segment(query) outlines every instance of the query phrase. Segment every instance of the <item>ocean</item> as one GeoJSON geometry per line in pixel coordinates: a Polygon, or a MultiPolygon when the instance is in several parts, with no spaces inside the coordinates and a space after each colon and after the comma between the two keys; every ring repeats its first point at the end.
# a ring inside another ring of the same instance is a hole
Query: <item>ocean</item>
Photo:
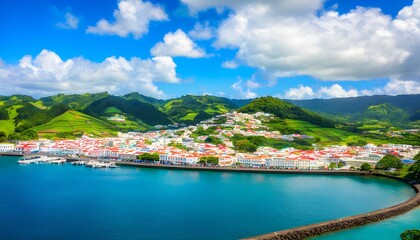
{"type": "MultiPolygon", "coordinates": [[[[0,239],[80,239],[237,239],[368,212],[400,203],[414,196],[414,191],[407,185],[390,179],[359,176],[333,176],[216,172],[209,172],[122,167],[115,169],[95,169],[68,164],[60,165],[41,164],[19,165],[16,157],[4,157],[0,158],[0,239]]],[[[385,235],[396,239],[403,230],[420,226],[420,210],[416,209],[404,215],[371,225],[322,236],[320,239],[354,239],[354,235],[361,239],[371,238],[380,232],[387,231],[385,235]]]]}

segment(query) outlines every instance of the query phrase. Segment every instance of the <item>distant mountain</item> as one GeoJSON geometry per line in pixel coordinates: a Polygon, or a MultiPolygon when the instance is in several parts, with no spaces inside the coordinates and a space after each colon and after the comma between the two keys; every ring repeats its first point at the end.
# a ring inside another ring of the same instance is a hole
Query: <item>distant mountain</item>
{"type": "Polygon", "coordinates": [[[186,95],[179,98],[169,100],[160,108],[164,113],[175,122],[196,123],[220,114],[225,113],[238,108],[238,106],[232,103],[229,99],[225,98],[205,95],[201,96],[186,95]]]}
{"type": "Polygon", "coordinates": [[[404,95],[392,96],[384,95],[366,96],[346,98],[321,99],[299,100],[285,100],[298,106],[302,107],[316,111],[328,113],[333,114],[350,114],[366,110],[368,107],[376,105],[385,104],[394,105],[392,106],[398,107],[408,112],[413,113],[420,108],[420,94],[416,94],[412,95],[404,95]]]}
{"type": "Polygon", "coordinates": [[[148,103],[140,102],[136,100],[128,100],[121,97],[109,96],[93,102],[89,106],[85,108],[83,112],[98,118],[104,117],[108,117],[112,116],[116,114],[120,114],[125,116],[134,121],[140,121],[150,126],[159,125],[164,125],[172,123],[172,122],[165,114],[160,111],[154,106],[148,103]]]}
{"type": "Polygon", "coordinates": [[[164,104],[165,101],[160,99],[156,99],[152,97],[145,96],[136,92],[133,92],[122,96],[122,98],[129,100],[136,100],[140,102],[151,104],[157,107],[158,107],[163,104],[164,104]]]}
{"type": "Polygon", "coordinates": [[[313,112],[304,109],[288,102],[279,99],[274,97],[262,97],[254,100],[250,103],[246,105],[238,110],[239,112],[252,113],[261,112],[270,113],[282,119],[287,119],[300,120],[308,122],[319,126],[326,127],[334,127],[335,125],[334,121],[333,121],[313,112]]]}
{"type": "Polygon", "coordinates": [[[325,113],[333,115],[340,115],[347,116],[347,119],[351,121],[358,121],[375,120],[388,122],[394,125],[404,125],[411,121],[415,121],[419,119],[420,105],[420,94],[416,94],[414,95],[408,95],[390,96],[384,95],[366,96],[347,98],[322,99],[300,100],[285,100],[298,106],[320,113],[325,113]]]}
{"type": "Polygon", "coordinates": [[[95,101],[109,96],[111,95],[107,92],[101,92],[103,93],[99,93],[89,94],[90,93],[82,94],[73,94],[69,95],[61,94],[56,95],[42,98],[40,100],[45,106],[49,107],[60,103],[65,105],[74,110],[82,110],[95,101]]]}

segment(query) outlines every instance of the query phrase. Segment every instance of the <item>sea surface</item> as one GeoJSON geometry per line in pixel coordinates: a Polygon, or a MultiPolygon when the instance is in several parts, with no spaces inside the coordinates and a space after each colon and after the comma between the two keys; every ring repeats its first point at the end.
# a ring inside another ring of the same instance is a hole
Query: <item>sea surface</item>
{"type": "MultiPolygon", "coordinates": [[[[393,180],[371,177],[346,176],[286,175],[250,173],[233,173],[151,169],[124,167],[113,169],[95,169],[67,164],[61,165],[38,164],[30,165],[18,165],[16,157],[4,157],[0,158],[0,239],[76,239],[80,240],[89,239],[236,239],[368,212],[400,203],[414,196],[414,192],[409,186],[393,180]]],[[[398,239],[399,233],[406,229],[416,227],[420,228],[420,210],[416,209],[404,215],[380,223],[322,236],[321,239],[398,239]]]]}

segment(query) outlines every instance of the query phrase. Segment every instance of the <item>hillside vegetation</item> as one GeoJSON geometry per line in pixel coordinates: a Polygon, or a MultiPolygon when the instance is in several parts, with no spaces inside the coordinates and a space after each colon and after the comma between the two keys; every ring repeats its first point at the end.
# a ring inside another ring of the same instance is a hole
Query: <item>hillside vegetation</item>
{"type": "Polygon", "coordinates": [[[225,113],[237,108],[239,108],[227,99],[219,97],[204,95],[206,96],[197,96],[187,95],[180,98],[168,100],[161,108],[162,112],[168,115],[169,118],[176,122],[193,123],[197,123],[201,121],[223,113],[225,113]]]}
{"type": "Polygon", "coordinates": [[[66,112],[46,123],[33,128],[33,130],[37,131],[40,136],[46,136],[51,135],[55,136],[59,133],[68,133],[68,136],[74,135],[75,136],[85,134],[90,134],[95,136],[114,135],[116,134],[116,131],[112,125],[99,119],[93,117],[73,110],[70,110],[66,112]]]}
{"type": "Polygon", "coordinates": [[[247,113],[264,112],[273,114],[275,118],[265,123],[271,130],[279,131],[284,134],[300,133],[315,137],[316,142],[331,143],[347,143],[352,144],[366,141],[378,143],[390,142],[420,145],[419,134],[414,134],[403,132],[391,133],[401,128],[420,128],[420,95],[384,96],[361,97],[340,99],[288,101],[284,101],[273,97],[264,97],[256,99],[230,99],[212,96],[198,96],[188,95],[173,99],[161,100],[146,96],[133,92],[120,97],[111,95],[106,92],[90,94],[62,94],[36,99],[30,96],[22,95],[0,96],[0,135],[17,139],[22,138],[27,139],[34,138],[38,135],[50,137],[73,137],[82,134],[91,134],[95,136],[114,134],[118,131],[144,131],[153,129],[155,125],[167,125],[175,123],[196,124],[203,120],[234,110],[247,113]],[[120,117],[124,121],[114,121],[110,117],[120,117]]]}
{"type": "Polygon", "coordinates": [[[336,124],[334,122],[320,115],[315,113],[308,110],[303,109],[297,106],[274,97],[263,97],[256,99],[247,105],[243,107],[237,111],[247,113],[252,113],[261,112],[270,113],[277,117],[281,119],[290,119],[301,120],[320,126],[325,127],[329,127],[333,128],[336,124]]]}

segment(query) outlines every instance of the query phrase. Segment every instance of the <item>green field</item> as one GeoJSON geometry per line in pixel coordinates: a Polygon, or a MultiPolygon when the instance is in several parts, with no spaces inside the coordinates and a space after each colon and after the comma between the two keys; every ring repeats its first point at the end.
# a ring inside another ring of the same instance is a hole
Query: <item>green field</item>
{"type": "Polygon", "coordinates": [[[55,118],[48,123],[32,128],[36,131],[41,135],[46,134],[53,134],[61,132],[82,132],[86,134],[92,134],[98,136],[109,134],[116,134],[116,130],[112,130],[112,125],[109,124],[103,121],[79,112],[75,111],[67,111],[67,112],[55,118]]]}
{"type": "Polygon", "coordinates": [[[287,127],[298,130],[302,133],[315,137],[319,137],[322,142],[330,144],[335,143],[343,143],[355,141],[359,140],[359,139],[374,143],[383,143],[383,141],[367,138],[360,136],[355,133],[349,132],[334,128],[326,128],[320,127],[304,121],[287,119],[285,121],[287,127]]]}
{"type": "Polygon", "coordinates": [[[7,134],[8,135],[13,134],[15,130],[15,128],[13,120],[0,120],[0,131],[1,131],[7,134]]]}
{"type": "Polygon", "coordinates": [[[181,118],[180,119],[180,120],[185,121],[193,121],[194,119],[198,114],[199,113],[197,113],[191,112],[193,113],[189,113],[185,116],[181,118]]]}

